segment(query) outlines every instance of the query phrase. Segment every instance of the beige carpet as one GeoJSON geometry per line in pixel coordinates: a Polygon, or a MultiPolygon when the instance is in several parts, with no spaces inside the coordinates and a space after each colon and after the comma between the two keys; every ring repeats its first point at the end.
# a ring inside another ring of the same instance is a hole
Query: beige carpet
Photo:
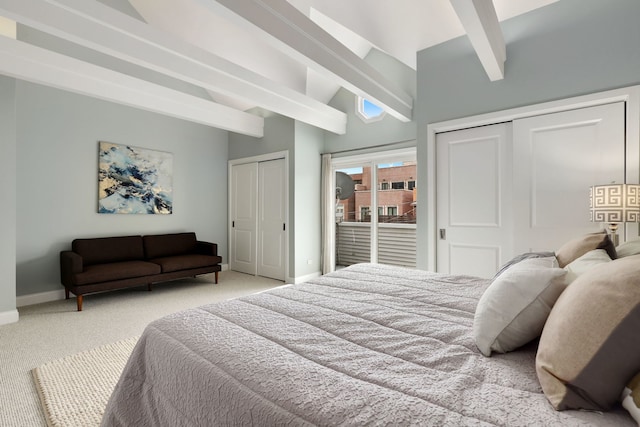
{"type": "Polygon", "coordinates": [[[48,425],[58,427],[77,427],[99,426],[108,400],[130,355],[139,337],[135,337],[73,355],[47,363],[32,370],[35,383],[43,408],[48,425]]]}
{"type": "Polygon", "coordinates": [[[157,285],[151,293],[144,287],[92,295],[85,297],[83,312],[77,312],[75,298],[22,307],[19,308],[20,322],[0,326],[0,427],[46,427],[47,423],[33,378],[32,370],[48,362],[64,358],[74,354],[140,335],[151,321],[174,312],[206,304],[238,297],[282,285],[282,282],[253,276],[227,270],[220,273],[220,284],[215,285],[213,275],[204,275],[197,278],[184,279],[157,285]]]}

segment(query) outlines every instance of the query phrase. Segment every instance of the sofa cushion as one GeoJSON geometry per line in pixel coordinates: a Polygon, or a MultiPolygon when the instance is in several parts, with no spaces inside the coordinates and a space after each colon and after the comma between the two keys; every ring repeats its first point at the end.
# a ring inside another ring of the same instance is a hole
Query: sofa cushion
{"type": "Polygon", "coordinates": [[[196,249],[196,236],[194,232],[190,232],[186,233],[182,233],[155,235],[148,235],[143,237],[144,247],[144,252],[147,259],[151,259],[185,254],[194,253],[196,249]]]}
{"type": "Polygon", "coordinates": [[[159,265],[150,262],[140,261],[127,261],[123,262],[117,262],[106,264],[97,264],[86,267],[84,271],[75,275],[74,278],[75,285],[82,285],[99,283],[123,279],[153,275],[161,273],[161,269],[159,265]]]}
{"type": "Polygon", "coordinates": [[[91,238],[89,239],[75,239],[72,243],[72,250],[82,256],[84,266],[97,264],[136,260],[144,260],[144,253],[142,236],[123,236],[121,237],[91,238]]]}
{"type": "Polygon", "coordinates": [[[168,257],[156,258],[149,261],[159,265],[164,273],[177,271],[211,266],[219,264],[222,260],[220,256],[211,256],[195,254],[190,255],[180,255],[168,257]]]}

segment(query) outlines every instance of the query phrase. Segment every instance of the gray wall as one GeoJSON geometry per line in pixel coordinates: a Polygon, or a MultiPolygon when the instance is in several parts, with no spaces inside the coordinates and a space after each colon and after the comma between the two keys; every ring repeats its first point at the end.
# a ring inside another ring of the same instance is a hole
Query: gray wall
{"type": "Polygon", "coordinates": [[[15,224],[16,216],[16,148],[15,109],[15,79],[0,76],[0,183],[0,200],[4,201],[0,216],[0,267],[0,317],[7,312],[15,312],[16,304],[16,231],[15,224]]]}
{"type": "Polygon", "coordinates": [[[321,155],[323,144],[323,131],[304,123],[296,122],[295,130],[296,140],[294,157],[295,161],[294,179],[295,229],[295,255],[294,259],[295,269],[295,277],[299,278],[321,272],[320,260],[321,256],[321,155]]]}
{"type": "MultiPolygon", "coordinates": [[[[295,127],[295,120],[278,115],[273,115],[265,118],[264,127],[264,137],[258,138],[233,133],[229,133],[229,160],[239,159],[244,158],[267,154],[275,152],[292,150],[294,149],[295,127]]],[[[293,167],[293,160],[291,160],[290,167],[293,167]]]]}
{"type": "Polygon", "coordinates": [[[195,231],[199,239],[219,243],[219,254],[227,261],[227,160],[228,132],[38,85],[18,81],[16,86],[17,122],[17,296],[62,289],[59,280],[58,252],[69,248],[72,238],[191,231],[195,231]],[[174,202],[172,215],[114,215],[97,213],[97,168],[98,140],[170,152],[174,154],[173,186],[174,202]]]}
{"type": "MultiPolygon", "coordinates": [[[[504,81],[490,82],[480,64],[467,38],[462,37],[419,52],[417,60],[418,72],[418,100],[417,109],[418,135],[418,164],[427,165],[427,124],[441,121],[591,93],[640,83],[640,27],[637,22],[640,15],[640,2],[636,0],[563,0],[504,22],[502,26],[507,48],[504,81]]],[[[418,239],[418,266],[426,268],[426,234],[421,232],[418,239]]],[[[418,174],[418,200],[425,200],[427,184],[426,174],[418,174]]],[[[418,228],[424,230],[427,223],[427,211],[418,207],[418,228]]]]}
{"type": "MultiPolygon", "coordinates": [[[[347,134],[341,135],[325,132],[325,153],[336,153],[347,150],[360,149],[373,146],[380,146],[407,141],[415,141],[416,137],[415,107],[414,111],[414,120],[406,123],[400,121],[387,114],[382,120],[371,123],[365,123],[356,114],[356,100],[355,95],[344,89],[340,89],[331,101],[329,105],[347,114],[347,134]]],[[[416,99],[416,72],[410,68],[376,49],[372,49],[365,59],[370,64],[390,79],[399,84],[399,86],[416,99]]]]}
{"type": "Polygon", "coordinates": [[[320,272],[320,157],[324,143],[324,132],[312,126],[277,115],[273,115],[265,119],[265,130],[263,138],[255,138],[231,133],[229,137],[229,159],[242,159],[282,151],[288,151],[289,163],[289,269],[286,275],[293,279],[320,272]],[[306,263],[311,260],[311,264],[306,263]]]}

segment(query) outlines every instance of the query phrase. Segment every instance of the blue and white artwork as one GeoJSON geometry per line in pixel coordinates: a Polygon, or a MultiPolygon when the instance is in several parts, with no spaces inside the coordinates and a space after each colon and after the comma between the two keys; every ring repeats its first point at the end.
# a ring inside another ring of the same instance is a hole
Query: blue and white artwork
{"type": "Polygon", "coordinates": [[[173,154],[165,152],[104,142],[99,142],[99,213],[126,214],[172,214],[172,182],[173,154]]]}

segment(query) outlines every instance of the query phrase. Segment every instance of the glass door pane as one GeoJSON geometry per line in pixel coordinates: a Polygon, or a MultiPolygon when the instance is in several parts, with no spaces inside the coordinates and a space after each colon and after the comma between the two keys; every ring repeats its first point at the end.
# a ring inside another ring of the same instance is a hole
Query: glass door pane
{"type": "Polygon", "coordinates": [[[363,164],[336,170],[336,208],[335,212],[336,232],[336,269],[353,264],[371,261],[371,167],[363,164]]]}
{"type": "Polygon", "coordinates": [[[416,189],[415,185],[417,172],[417,163],[412,160],[377,165],[377,210],[378,214],[377,229],[377,254],[379,263],[411,267],[416,267],[416,189]]]}

